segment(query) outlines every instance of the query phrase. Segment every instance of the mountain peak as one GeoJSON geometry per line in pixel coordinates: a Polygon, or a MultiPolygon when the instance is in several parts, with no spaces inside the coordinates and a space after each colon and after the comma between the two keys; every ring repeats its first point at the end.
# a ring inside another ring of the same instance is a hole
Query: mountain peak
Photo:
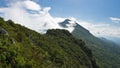
{"type": "Polygon", "coordinates": [[[70,19],[66,19],[63,21],[72,21],[70,19]]]}
{"type": "Polygon", "coordinates": [[[59,23],[59,27],[60,26],[65,29],[69,31],[70,32],[72,32],[77,29],[78,30],[86,34],[86,33],[89,34],[90,34],[90,32],[79,24],[79,23],[75,21],[77,20],[70,19],[65,19],[64,21],[59,23]]]}
{"type": "Polygon", "coordinates": [[[68,19],[63,20],[65,21],[59,23],[60,26],[66,28],[70,27],[74,27],[76,24],[76,22],[72,20],[68,19]]]}

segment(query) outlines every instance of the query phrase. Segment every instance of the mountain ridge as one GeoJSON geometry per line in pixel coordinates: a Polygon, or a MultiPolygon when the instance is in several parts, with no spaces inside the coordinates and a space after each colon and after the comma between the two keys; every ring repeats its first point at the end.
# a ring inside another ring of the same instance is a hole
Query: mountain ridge
{"type": "MultiPolygon", "coordinates": [[[[120,47],[120,46],[119,46],[115,43],[112,41],[110,41],[106,39],[102,39],[93,35],[86,29],[80,25],[76,22],[74,23],[77,25],[73,26],[74,28],[73,32],[72,30],[72,35],[77,38],[79,39],[83,39],[81,40],[85,41],[86,44],[85,45],[92,50],[93,54],[96,59],[98,64],[99,64],[100,68],[112,68],[116,67],[114,68],[119,68],[120,64],[119,66],[120,61],[119,63],[120,57],[119,59],[120,50],[119,52],[120,47]]],[[[68,22],[71,20],[67,19],[66,20],[60,23],[61,28],[62,27],[67,28],[66,25],[70,23],[68,22]]]]}
{"type": "Polygon", "coordinates": [[[0,30],[0,67],[5,68],[99,68],[93,56],[92,57],[92,52],[87,48],[82,40],[79,40],[73,37],[73,35],[66,30],[62,30],[58,29],[48,30],[46,34],[41,34],[37,32],[36,32],[18,24],[14,24],[14,22],[10,20],[6,21],[3,20],[3,18],[0,18],[0,27],[4,29],[5,30],[0,30]],[[5,33],[2,34],[1,32],[5,32],[5,33]],[[7,34],[6,32],[4,31],[7,31],[7,34]],[[11,43],[14,42],[16,43],[11,43]]]}

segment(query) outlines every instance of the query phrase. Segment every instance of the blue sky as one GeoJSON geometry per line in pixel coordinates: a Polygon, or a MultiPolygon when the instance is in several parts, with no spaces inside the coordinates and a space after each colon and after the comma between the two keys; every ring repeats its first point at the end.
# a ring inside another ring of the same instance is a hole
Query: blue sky
{"type": "MultiPolygon", "coordinates": [[[[57,17],[55,16],[60,17],[75,17],[75,18],[89,21],[94,22],[109,22],[111,23],[110,19],[109,18],[109,17],[113,17],[120,18],[120,7],[119,3],[120,5],[120,0],[32,0],[35,1],[43,7],[49,6],[53,9],[51,10],[50,11],[51,15],[57,17]]],[[[0,7],[2,6],[6,6],[6,2],[11,1],[9,0],[0,0],[0,7]]]]}
{"type": "Polygon", "coordinates": [[[49,26],[51,28],[55,27],[54,28],[58,27],[56,23],[57,22],[63,21],[65,18],[69,18],[73,19],[73,18],[77,19],[78,23],[87,29],[93,34],[97,36],[115,37],[119,37],[120,38],[120,4],[119,6],[120,0],[0,0],[0,16],[4,17],[6,19],[11,19],[16,22],[18,23],[26,26],[37,31],[42,29],[45,28],[46,30],[49,26]],[[41,23],[42,25],[46,24],[47,22],[48,26],[44,27],[42,27],[41,23]],[[33,21],[35,22],[37,23],[33,23],[33,21]]]}
{"type": "MultiPolygon", "coordinates": [[[[115,17],[119,18],[120,16],[120,7],[119,3],[120,5],[120,0],[32,0],[38,2],[40,4],[41,4],[42,7],[49,6],[53,9],[50,12],[52,16],[65,17],[72,16],[70,17],[75,17],[79,19],[79,18],[84,20],[93,21],[97,21],[95,22],[102,21],[106,21],[110,22],[109,19],[109,17],[115,17]]],[[[0,6],[7,5],[4,3],[7,3],[5,2],[10,0],[0,0],[0,6]]]]}
{"type": "Polygon", "coordinates": [[[54,16],[66,17],[71,16],[78,18],[79,20],[79,18],[85,20],[98,22],[101,21],[99,22],[103,21],[101,22],[105,21],[110,22],[109,19],[109,17],[118,17],[119,19],[120,15],[120,12],[119,14],[120,10],[120,0],[39,0],[39,3],[43,6],[51,6],[52,8],[53,9],[49,12],[54,16]]]}

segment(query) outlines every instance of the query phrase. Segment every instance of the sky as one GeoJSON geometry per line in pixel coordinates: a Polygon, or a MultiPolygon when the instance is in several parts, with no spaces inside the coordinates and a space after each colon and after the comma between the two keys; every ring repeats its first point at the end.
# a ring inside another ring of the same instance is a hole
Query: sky
{"type": "Polygon", "coordinates": [[[54,16],[66,17],[71,16],[76,17],[84,20],[88,20],[88,21],[92,19],[94,19],[94,21],[108,21],[110,16],[115,17],[120,17],[119,11],[120,13],[120,7],[119,9],[120,5],[119,6],[120,1],[118,0],[39,0],[39,2],[37,2],[44,6],[51,6],[52,8],[53,9],[49,12],[54,16]]]}
{"type": "MultiPolygon", "coordinates": [[[[87,29],[93,34],[96,36],[111,37],[115,37],[120,38],[120,4],[119,6],[120,0],[0,0],[0,16],[5,18],[6,20],[11,19],[17,23],[24,25],[29,28],[37,31],[42,32],[47,29],[50,28],[61,28],[57,23],[62,21],[67,18],[69,18],[76,21],[81,25],[87,29]]],[[[70,29],[67,30],[71,30],[71,27],[70,29]]]]}

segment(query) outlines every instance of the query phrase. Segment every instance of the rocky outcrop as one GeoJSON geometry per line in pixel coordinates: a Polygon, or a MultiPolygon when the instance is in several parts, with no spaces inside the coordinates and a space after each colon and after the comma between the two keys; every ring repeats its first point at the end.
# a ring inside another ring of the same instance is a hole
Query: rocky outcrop
{"type": "Polygon", "coordinates": [[[0,36],[3,35],[8,35],[8,33],[4,28],[0,27],[0,36]]]}

